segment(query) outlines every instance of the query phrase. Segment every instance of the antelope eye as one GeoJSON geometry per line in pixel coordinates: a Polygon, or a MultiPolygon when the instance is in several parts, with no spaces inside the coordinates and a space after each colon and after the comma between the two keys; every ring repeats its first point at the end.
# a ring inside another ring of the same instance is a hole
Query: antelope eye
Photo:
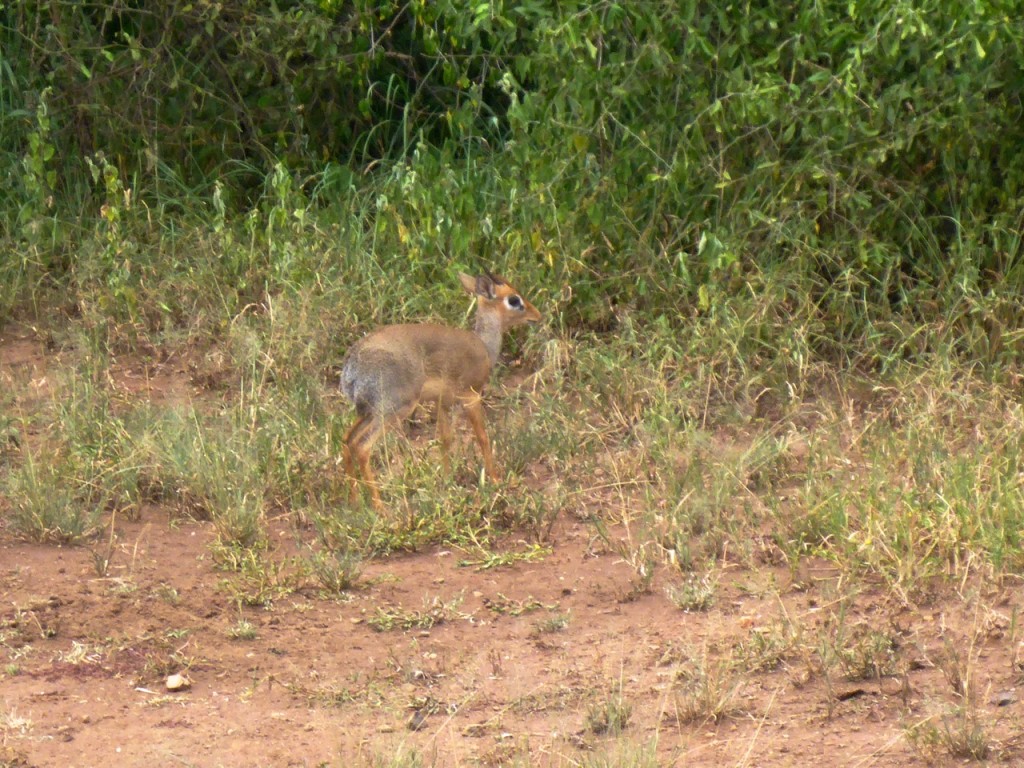
{"type": "Polygon", "coordinates": [[[519,310],[523,309],[523,302],[521,298],[517,295],[512,295],[506,298],[506,303],[510,308],[519,310]]]}

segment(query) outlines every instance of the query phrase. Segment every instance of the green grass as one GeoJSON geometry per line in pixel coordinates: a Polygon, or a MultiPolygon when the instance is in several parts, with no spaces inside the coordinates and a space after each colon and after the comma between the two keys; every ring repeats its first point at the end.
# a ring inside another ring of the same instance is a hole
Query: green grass
{"type": "Polygon", "coordinates": [[[958,383],[950,373],[939,371],[888,386],[884,395],[862,404],[871,410],[852,431],[836,421],[825,425],[809,448],[797,493],[787,500],[774,499],[775,513],[784,533],[778,536],[778,545],[799,557],[802,552],[823,552],[851,570],[881,574],[895,590],[905,594],[930,576],[965,572],[973,555],[981,554],[997,568],[1020,568],[1022,510],[1020,410],[999,387],[968,381],[958,383]]]}
{"type": "Polygon", "coordinates": [[[6,484],[11,506],[9,520],[13,533],[33,541],[60,544],[75,544],[82,543],[98,532],[103,510],[80,493],[80,486],[72,468],[64,461],[54,461],[50,456],[34,455],[26,450],[21,465],[8,476],[6,484]]]}
{"type": "Polygon", "coordinates": [[[993,750],[993,744],[984,721],[973,708],[965,706],[953,707],[946,715],[907,726],[906,732],[907,739],[917,752],[930,761],[937,761],[951,757],[957,760],[985,761],[993,750]]]}
{"type": "MultiPolygon", "coordinates": [[[[961,573],[981,556],[998,570],[1024,566],[1021,411],[1004,385],[947,366],[893,366],[884,379],[853,372],[843,380],[795,371],[806,378],[779,402],[769,387],[751,397],[729,380],[747,375],[746,390],[781,373],[770,359],[739,372],[720,368],[716,349],[698,346],[706,329],[696,326],[689,336],[655,335],[644,345],[628,331],[622,335],[526,340],[531,377],[512,389],[496,385],[490,398],[491,427],[504,480],[497,485],[479,483],[479,458],[462,427],[451,473],[438,472],[440,457],[429,423],[407,435],[389,434],[377,460],[391,512],[383,521],[362,507],[349,508],[339,464],[341,437],[352,415],[336,389],[331,369],[344,352],[328,326],[346,322],[331,306],[338,295],[328,290],[291,294],[258,313],[243,315],[226,328],[222,342],[190,350],[166,339],[168,353],[190,355],[193,399],[134,397],[114,380],[120,369],[109,338],[92,338],[81,324],[77,344],[63,359],[85,363],[53,375],[51,400],[5,422],[9,445],[0,479],[10,498],[17,528],[27,537],[68,541],[89,536],[108,509],[138,516],[148,503],[169,504],[179,515],[212,521],[223,545],[259,546],[271,515],[316,522],[325,550],[384,554],[438,542],[489,547],[507,530],[521,530],[543,543],[559,516],[599,508],[598,525],[628,522],[633,538],[622,554],[646,581],[659,559],[684,571],[699,571],[726,556],[752,564],[767,540],[792,564],[822,554],[853,574],[878,574],[903,596],[928,577],[961,573]],[[683,369],[677,359],[684,347],[695,363],[683,369]],[[39,461],[41,438],[56,461],[39,461]],[[528,476],[559,477],[558,482],[527,483],[528,476]]],[[[315,560],[325,589],[338,589],[353,569],[334,554],[315,560]]]]}
{"type": "MultiPolygon", "coordinates": [[[[117,226],[79,232],[83,253],[61,299],[40,287],[18,309],[60,353],[37,399],[28,381],[10,379],[9,412],[0,423],[0,490],[13,531],[39,541],[82,542],[106,527],[110,514],[132,520],[156,504],[179,518],[212,522],[218,560],[236,573],[270,567],[266,554],[272,522],[294,530],[303,547],[296,573],[240,587],[242,601],[259,601],[308,580],[335,595],[357,585],[364,559],[441,544],[458,546],[495,567],[516,562],[508,533],[547,546],[563,520],[589,520],[596,537],[633,569],[632,597],[647,593],[664,573],[674,603],[685,610],[703,610],[714,600],[715,587],[700,577],[725,564],[785,563],[794,572],[810,558],[826,558],[852,580],[878,578],[907,601],[933,578],[957,579],[983,568],[1010,574],[1024,568],[1024,422],[1011,369],[941,342],[950,332],[938,317],[897,316],[857,299],[857,281],[824,283],[800,262],[752,264],[728,272],[728,285],[708,286],[685,315],[672,316],[659,301],[619,307],[602,323],[582,324],[570,273],[529,255],[521,242],[491,259],[545,312],[545,323],[511,339],[488,396],[489,424],[502,480],[481,483],[479,457],[461,424],[450,471],[443,473],[431,423],[387,435],[376,457],[388,515],[349,504],[340,464],[341,440],[354,415],[337,388],[337,369],[349,344],[380,322],[428,319],[462,324],[470,313],[453,275],[476,265],[466,252],[427,263],[434,191],[419,188],[401,211],[364,191],[321,211],[276,175],[260,208],[247,218],[180,216],[157,221],[121,204],[117,226]],[[149,395],[141,383],[170,373],[176,385],[149,395]],[[41,309],[71,304],[75,311],[63,319],[44,316],[41,309]],[[840,333],[833,312],[849,313],[840,333]]],[[[409,178],[374,178],[372,191],[391,197],[409,178]]]]}
{"type": "Polygon", "coordinates": [[[568,628],[571,620],[571,615],[567,613],[555,613],[534,622],[534,630],[539,634],[551,634],[561,632],[568,628]]]}
{"type": "Polygon", "coordinates": [[[579,764],[587,768],[656,768],[664,764],[657,753],[657,743],[637,744],[620,737],[612,746],[600,748],[591,754],[586,754],[581,757],[579,764]]]}
{"type": "Polygon", "coordinates": [[[686,611],[703,611],[709,609],[713,604],[718,585],[718,577],[711,574],[705,574],[701,576],[690,575],[678,583],[670,584],[666,589],[666,593],[671,603],[681,610],[686,611]]]}
{"type": "Polygon", "coordinates": [[[396,630],[427,629],[459,617],[458,609],[462,602],[462,596],[458,596],[446,601],[436,596],[432,600],[426,601],[422,609],[407,610],[400,607],[377,608],[374,614],[366,621],[375,631],[384,632],[396,630]]]}
{"type": "Polygon", "coordinates": [[[697,723],[702,725],[715,722],[740,713],[742,709],[739,695],[746,680],[730,658],[716,659],[704,649],[693,654],[691,658],[677,673],[674,687],[675,691],[671,714],[679,724],[697,723]]]}
{"type": "Polygon", "coordinates": [[[587,731],[597,736],[608,736],[615,737],[619,736],[628,728],[633,708],[632,704],[619,693],[615,693],[604,699],[593,703],[588,706],[585,716],[584,723],[587,731]]]}

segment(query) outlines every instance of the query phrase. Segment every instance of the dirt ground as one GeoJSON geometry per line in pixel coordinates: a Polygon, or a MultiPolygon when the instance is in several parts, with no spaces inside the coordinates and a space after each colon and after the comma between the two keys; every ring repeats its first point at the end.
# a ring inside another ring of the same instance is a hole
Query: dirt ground
{"type": "MultiPolygon", "coordinates": [[[[901,602],[880,585],[866,585],[851,596],[829,563],[808,560],[798,571],[768,563],[756,570],[724,561],[714,603],[708,610],[684,612],[667,599],[664,567],[646,593],[635,595],[635,570],[596,538],[593,526],[576,518],[557,521],[548,556],[489,569],[462,564],[467,553],[439,548],[368,562],[358,587],[339,600],[310,588],[283,596],[268,607],[238,608],[225,584],[231,577],[211,558],[212,525],[174,518],[160,506],[146,508],[138,521],[117,521],[112,563],[102,578],[94,560],[104,545],[65,548],[19,542],[5,522],[9,503],[0,498],[0,767],[415,765],[394,757],[416,750],[425,765],[632,765],[648,748],[665,766],[911,766],[965,763],[941,748],[921,752],[904,735],[917,722],[954,730],[957,701],[949,656],[963,653],[975,712],[988,730],[991,763],[1022,766],[1019,619],[1024,598],[1019,584],[999,581],[937,586],[919,599],[901,602]],[[872,627],[892,639],[897,672],[865,677],[822,673],[818,650],[841,611],[851,636],[872,627]],[[720,660],[757,657],[750,645],[768,645],[781,628],[799,635],[776,660],[724,673],[720,660]],[[727,703],[717,721],[692,704],[693,681],[703,678],[714,697],[715,669],[720,671],[718,697],[727,703]],[[430,628],[380,629],[374,617],[432,613],[444,619],[430,628]],[[619,697],[630,706],[625,730],[610,735],[594,725],[619,697]],[[176,672],[191,684],[172,693],[164,684],[176,672]],[[250,621],[255,637],[238,637],[240,619],[250,621]]],[[[0,369],[39,382],[45,377],[45,349],[24,331],[0,341],[0,369]]],[[[281,559],[293,552],[298,533],[285,519],[268,522],[281,559]]],[[[507,550],[525,546],[510,537],[507,550]]],[[[179,386],[171,375],[160,387],[179,386]]]]}

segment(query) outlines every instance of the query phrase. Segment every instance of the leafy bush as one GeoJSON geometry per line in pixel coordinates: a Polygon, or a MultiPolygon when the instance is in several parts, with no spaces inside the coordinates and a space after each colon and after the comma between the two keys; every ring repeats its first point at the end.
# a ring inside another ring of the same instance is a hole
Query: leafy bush
{"type": "Polygon", "coordinates": [[[678,329],[709,321],[767,286],[792,285],[771,307],[782,328],[793,311],[810,321],[812,353],[872,363],[936,352],[996,362],[1019,354],[1023,161],[1021,157],[1024,28],[1007,22],[1020,8],[935,0],[845,3],[800,2],[782,9],[701,2],[593,3],[372,3],[367,0],[226,0],[185,6],[31,1],[3,7],[0,164],[13,192],[2,213],[9,289],[0,308],[72,275],[76,294],[105,315],[153,330],[183,326],[192,308],[175,301],[182,278],[222,291],[212,303],[230,316],[267,292],[373,274],[429,286],[462,265],[512,266],[526,284],[572,287],[558,320],[570,328],[608,329],[627,311],[678,329]],[[347,265],[304,256],[308,237],[342,239],[347,265]],[[213,260],[200,251],[199,269],[179,231],[211,230],[213,260]]]}

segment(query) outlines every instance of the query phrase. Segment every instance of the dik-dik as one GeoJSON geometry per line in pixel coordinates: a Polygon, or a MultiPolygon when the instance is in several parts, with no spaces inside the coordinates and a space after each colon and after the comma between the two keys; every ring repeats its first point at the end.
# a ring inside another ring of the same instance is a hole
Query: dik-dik
{"type": "Polygon", "coordinates": [[[455,403],[462,406],[472,427],[489,479],[497,480],[490,443],[486,432],[482,395],[501,348],[503,335],[509,328],[541,320],[540,312],[503,279],[489,273],[475,278],[460,273],[461,285],[477,299],[474,332],[433,323],[389,325],[375,330],[353,345],[346,357],[341,375],[341,390],[356,407],[357,419],[344,437],[344,468],[349,479],[351,502],[357,502],[360,475],[368,487],[375,508],[383,507],[370,459],[372,449],[386,424],[397,424],[408,418],[419,403],[436,402],[437,430],[446,461],[452,440],[450,412],[455,403]]]}

